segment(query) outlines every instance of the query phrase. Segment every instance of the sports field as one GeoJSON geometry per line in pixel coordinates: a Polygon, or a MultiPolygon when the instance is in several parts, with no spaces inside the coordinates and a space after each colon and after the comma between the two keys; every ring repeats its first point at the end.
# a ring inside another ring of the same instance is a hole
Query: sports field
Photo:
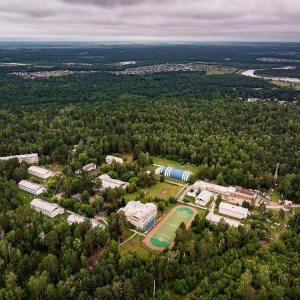
{"type": "Polygon", "coordinates": [[[148,234],[144,241],[146,245],[152,249],[162,251],[164,248],[173,246],[174,239],[175,237],[175,233],[181,222],[185,223],[187,228],[189,227],[197,212],[195,209],[185,206],[177,206],[172,209],[148,234]]]}

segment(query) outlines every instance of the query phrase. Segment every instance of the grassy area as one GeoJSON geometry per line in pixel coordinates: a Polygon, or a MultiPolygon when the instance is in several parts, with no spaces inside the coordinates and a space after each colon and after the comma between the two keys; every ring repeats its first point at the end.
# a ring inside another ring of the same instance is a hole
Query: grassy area
{"type": "Polygon", "coordinates": [[[156,164],[164,166],[169,166],[186,170],[193,172],[193,174],[196,174],[198,168],[196,167],[198,166],[187,164],[182,164],[178,162],[173,161],[165,158],[157,157],[153,157],[153,161],[155,165],[156,164]]]}
{"type": "Polygon", "coordinates": [[[19,190],[19,194],[21,198],[23,201],[23,205],[28,208],[30,207],[30,203],[34,198],[38,198],[42,199],[42,195],[41,194],[39,195],[34,195],[28,192],[24,191],[20,189],[19,190]]]}
{"type": "MultiPolygon", "coordinates": [[[[163,199],[167,199],[171,196],[175,196],[182,188],[183,187],[163,182],[158,182],[153,186],[149,188],[141,189],[146,192],[145,197],[158,197],[163,199]]],[[[141,190],[140,188],[140,190],[134,193],[128,193],[125,195],[125,199],[128,200],[133,199],[140,194],[141,190]]]]}
{"type": "Polygon", "coordinates": [[[297,207],[293,208],[294,212],[296,213],[300,213],[300,207],[297,207]]]}
{"type": "Polygon", "coordinates": [[[128,162],[132,162],[133,160],[133,154],[131,153],[122,153],[122,157],[123,159],[127,159],[128,162]]]}
{"type": "Polygon", "coordinates": [[[123,252],[127,252],[131,251],[132,252],[136,252],[141,258],[146,259],[150,253],[156,253],[156,252],[149,249],[143,242],[143,239],[146,237],[137,235],[136,236],[126,243],[120,247],[121,253],[123,252]]]}
{"type": "Polygon", "coordinates": [[[282,197],[279,193],[277,189],[276,189],[272,192],[271,196],[271,200],[273,201],[277,201],[282,199],[282,197]]]}

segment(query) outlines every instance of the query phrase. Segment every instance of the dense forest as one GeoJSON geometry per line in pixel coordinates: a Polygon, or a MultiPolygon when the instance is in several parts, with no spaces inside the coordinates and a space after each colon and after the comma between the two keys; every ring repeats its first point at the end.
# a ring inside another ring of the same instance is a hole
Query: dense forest
{"type": "Polygon", "coordinates": [[[215,46],[130,46],[100,47],[40,46],[35,48],[29,43],[25,48],[1,46],[0,61],[10,63],[17,62],[31,65],[0,65],[0,156],[38,152],[40,159],[39,164],[44,166],[54,164],[61,166],[62,174],[48,181],[45,197],[51,197],[59,185],[66,197],[59,203],[66,208],[92,217],[101,209],[108,209],[108,225],[104,231],[99,227],[93,228],[88,220],[81,224],[70,225],[59,218],[50,219],[23,206],[17,182],[28,177],[26,164],[15,159],[0,162],[0,299],[183,299],[300,299],[300,273],[299,248],[300,216],[296,213],[289,221],[289,225],[279,230],[274,237],[266,224],[268,216],[261,214],[252,215],[249,225],[233,228],[221,222],[216,226],[197,216],[189,230],[183,224],[177,229],[174,248],[142,258],[135,252],[122,252],[118,244],[125,235],[128,225],[123,215],[115,213],[118,208],[124,206],[123,190],[110,190],[94,200],[93,206],[84,203],[95,186],[89,173],[75,174],[76,170],[91,162],[101,166],[101,172],[129,182],[131,190],[155,184],[157,179],[153,172],[146,174],[145,167],[151,163],[151,157],[159,156],[196,166],[197,170],[192,179],[208,179],[224,185],[236,185],[266,191],[272,187],[275,167],[279,162],[278,189],[286,199],[300,202],[300,116],[299,93],[296,89],[280,87],[263,80],[241,76],[237,73],[208,75],[203,72],[174,72],[143,75],[116,75],[108,71],[124,69],[115,63],[125,60],[135,60],[138,66],[157,63],[202,61],[222,64],[240,68],[277,67],[284,63],[261,63],[257,58],[278,55],[286,59],[297,58],[297,45],[215,46]],[[67,66],[71,69],[83,69],[81,63],[90,64],[83,67],[97,73],[25,80],[11,72],[67,68],[64,63],[79,63],[67,66]],[[121,155],[125,153],[133,154],[134,163],[103,165],[107,154],[121,155]],[[81,193],[80,204],[69,196],[75,193],[81,193]],[[246,101],[250,96],[264,100],[251,103],[246,101]],[[95,252],[100,253],[95,264],[90,262],[95,252]],[[279,104],[275,99],[288,101],[286,105],[279,104]]]}

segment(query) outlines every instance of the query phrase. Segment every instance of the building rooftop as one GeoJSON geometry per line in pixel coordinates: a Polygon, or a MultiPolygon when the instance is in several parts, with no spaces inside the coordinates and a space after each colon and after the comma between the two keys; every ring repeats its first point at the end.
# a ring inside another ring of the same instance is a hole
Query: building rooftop
{"type": "Polygon", "coordinates": [[[53,203],[51,203],[44,201],[40,199],[35,199],[31,201],[30,205],[32,205],[38,208],[48,212],[50,213],[54,211],[56,209],[60,208],[57,204],[53,203]]]}
{"type": "Polygon", "coordinates": [[[50,171],[51,173],[51,171],[42,167],[35,166],[31,166],[27,169],[33,172],[38,173],[42,175],[45,175],[49,173],[50,171]]]}
{"type": "Polygon", "coordinates": [[[103,174],[98,177],[99,178],[102,180],[102,189],[113,188],[117,188],[123,186],[127,186],[128,184],[128,182],[126,182],[116,179],[111,178],[108,174],[103,174]]]}
{"type": "Polygon", "coordinates": [[[225,223],[226,223],[231,226],[237,227],[242,224],[238,221],[223,217],[224,216],[221,216],[213,214],[212,216],[211,214],[210,221],[211,221],[217,224],[219,223],[221,219],[224,219],[225,223]]]}
{"type": "Polygon", "coordinates": [[[240,187],[237,187],[235,193],[243,194],[249,196],[255,196],[256,194],[257,193],[251,190],[240,187]]]}
{"type": "Polygon", "coordinates": [[[85,219],[83,216],[80,216],[72,214],[67,218],[68,223],[72,224],[75,223],[83,223],[85,219]]]}
{"type": "Polygon", "coordinates": [[[36,183],[26,180],[21,180],[19,183],[19,185],[21,185],[29,189],[33,190],[37,190],[45,186],[42,185],[37,183],[36,183]]]}
{"type": "Polygon", "coordinates": [[[240,214],[246,214],[247,216],[248,209],[243,207],[234,205],[229,203],[221,202],[219,206],[219,208],[220,208],[228,210],[239,213],[240,214]]]}

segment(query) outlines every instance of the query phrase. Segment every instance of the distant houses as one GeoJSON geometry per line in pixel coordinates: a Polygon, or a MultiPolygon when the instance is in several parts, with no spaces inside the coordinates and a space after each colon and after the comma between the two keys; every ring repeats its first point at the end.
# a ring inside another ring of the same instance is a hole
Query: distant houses
{"type": "Polygon", "coordinates": [[[35,199],[31,201],[30,205],[31,209],[33,209],[38,212],[40,212],[52,218],[60,214],[64,213],[64,209],[54,203],[50,203],[42,200],[40,199],[35,199]]]}
{"type": "Polygon", "coordinates": [[[155,223],[155,219],[157,214],[157,207],[155,204],[151,203],[142,204],[140,201],[129,201],[125,207],[120,209],[119,212],[123,210],[128,221],[129,222],[138,228],[146,231],[152,227],[155,223]]]}
{"type": "Polygon", "coordinates": [[[111,163],[115,162],[123,164],[124,160],[122,158],[114,156],[108,155],[106,157],[106,163],[109,164],[113,164],[111,163]]]}
{"type": "Polygon", "coordinates": [[[26,191],[35,195],[38,195],[42,193],[46,189],[43,185],[39,184],[26,180],[21,180],[18,184],[19,188],[22,190],[26,191]]]}
{"type": "Polygon", "coordinates": [[[38,157],[38,153],[30,153],[32,154],[16,155],[10,156],[0,157],[0,160],[7,160],[11,159],[16,158],[20,161],[18,162],[25,162],[29,164],[39,163],[38,162],[39,158],[38,157]]]}
{"type": "Polygon", "coordinates": [[[28,169],[28,173],[35,176],[45,180],[52,176],[53,176],[53,172],[50,170],[46,169],[42,167],[34,166],[30,166],[28,169]]]}

